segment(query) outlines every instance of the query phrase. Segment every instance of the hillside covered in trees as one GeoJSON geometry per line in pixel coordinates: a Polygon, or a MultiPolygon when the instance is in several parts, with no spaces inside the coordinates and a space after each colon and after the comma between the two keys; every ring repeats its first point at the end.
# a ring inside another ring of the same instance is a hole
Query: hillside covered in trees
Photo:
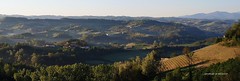
{"type": "MultiPolygon", "coordinates": [[[[239,55],[230,58],[222,59],[225,54],[218,53],[217,55],[214,53],[208,55],[212,55],[211,59],[207,54],[203,53],[207,48],[208,52],[214,51],[213,48],[209,49],[209,47],[216,47],[216,45],[212,45],[208,47],[203,48],[196,51],[191,52],[191,49],[188,47],[182,48],[182,55],[178,56],[175,55],[171,58],[167,58],[162,55],[166,50],[164,52],[164,46],[162,46],[156,42],[153,45],[152,51],[148,53],[145,57],[141,57],[137,56],[129,60],[119,61],[118,62],[104,63],[90,64],[85,60],[90,59],[97,59],[107,53],[115,52],[130,51],[125,49],[116,47],[102,48],[104,47],[96,47],[93,45],[87,43],[86,41],[78,39],[72,39],[70,40],[47,44],[43,46],[38,44],[38,42],[34,41],[30,41],[27,43],[18,43],[15,45],[11,45],[4,43],[1,44],[0,55],[1,56],[0,63],[0,80],[3,81],[200,81],[204,80],[209,81],[234,81],[239,79],[239,66],[240,64],[239,55]],[[198,63],[194,63],[194,58],[201,57],[200,60],[206,60],[198,63]],[[207,66],[199,67],[198,64],[203,64],[209,62],[211,63],[207,66]],[[177,60],[179,65],[183,65],[185,66],[174,67],[174,65],[177,60]],[[174,68],[169,69],[165,70],[161,67],[172,67],[174,68]],[[184,59],[179,57],[184,56],[184,59]],[[163,62],[169,60],[169,62],[163,62]],[[174,60],[171,59],[178,59],[174,60]]],[[[215,48],[215,50],[220,49],[221,51],[225,51],[222,49],[239,49],[238,45],[238,41],[231,43],[233,40],[238,39],[237,34],[231,32],[237,32],[240,28],[237,22],[232,28],[228,30],[224,38],[215,39],[217,44],[222,45],[222,48],[215,48]],[[229,41],[234,48],[225,46],[224,43],[229,43],[229,41]]],[[[239,51],[233,51],[236,53],[239,51]]]]}
{"type": "MultiPolygon", "coordinates": [[[[78,39],[80,38],[94,44],[107,44],[112,43],[125,44],[133,42],[138,43],[145,43],[149,44],[154,42],[153,41],[161,42],[165,44],[178,44],[189,43],[213,37],[221,36],[221,33],[212,32],[214,29],[207,31],[203,29],[198,27],[198,25],[194,26],[189,24],[184,24],[184,22],[178,22],[179,20],[174,21],[152,20],[147,19],[139,20],[116,20],[94,19],[71,19],[67,18],[57,19],[32,19],[13,17],[6,17],[1,19],[0,24],[0,42],[4,42],[14,44],[18,42],[22,42],[30,40],[40,40],[48,42],[57,42],[72,39],[78,39]]],[[[218,22],[220,21],[206,21],[207,23],[198,24],[200,25],[210,23],[218,22]]],[[[222,28],[229,25],[229,23],[222,23],[222,28]]],[[[213,24],[211,25],[215,26],[218,24],[213,24]]],[[[198,22],[197,20],[192,22],[198,22]]],[[[232,22],[234,21],[230,21],[230,23],[232,22]]],[[[201,21],[204,22],[204,20],[201,21]]]]}

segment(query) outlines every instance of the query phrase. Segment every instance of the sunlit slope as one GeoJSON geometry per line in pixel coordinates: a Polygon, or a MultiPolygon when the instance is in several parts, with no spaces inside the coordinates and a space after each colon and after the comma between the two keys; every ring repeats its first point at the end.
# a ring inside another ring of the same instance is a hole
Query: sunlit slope
{"type": "MultiPolygon", "coordinates": [[[[222,62],[226,61],[231,58],[235,58],[236,56],[240,55],[240,48],[238,47],[226,47],[219,44],[213,44],[215,45],[211,45],[198,50],[195,50],[192,59],[193,59],[192,64],[193,64],[197,67],[205,67],[210,65],[214,63],[222,62]]],[[[185,55],[181,55],[179,56],[178,56],[164,60],[161,61],[162,66],[161,66],[160,70],[163,71],[171,70],[180,67],[185,67],[189,65],[189,63],[188,59],[185,55]]]]}

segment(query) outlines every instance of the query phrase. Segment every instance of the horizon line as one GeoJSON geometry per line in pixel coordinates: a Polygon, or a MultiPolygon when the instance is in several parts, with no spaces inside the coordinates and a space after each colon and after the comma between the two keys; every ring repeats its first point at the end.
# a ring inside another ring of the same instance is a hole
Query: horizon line
{"type": "MultiPolygon", "coordinates": [[[[25,17],[23,16],[29,17],[33,16],[34,17],[49,16],[53,16],[58,17],[56,16],[65,17],[75,17],[73,16],[80,17],[85,17],[83,16],[88,17],[86,16],[93,17],[146,17],[157,18],[172,17],[178,17],[192,15],[199,14],[203,14],[202,13],[202,12],[198,12],[200,13],[189,14],[178,16],[137,16],[123,15],[65,15],[51,14],[38,14],[40,15],[34,14],[29,15],[17,14],[1,14],[0,12],[0,15],[5,16],[11,16],[9,17],[14,16],[12,17],[17,16],[22,16],[25,17]]],[[[216,12],[220,12],[235,13],[240,13],[240,11],[231,12],[225,11],[213,11],[211,12],[203,13],[204,14],[207,14],[216,12]]]]}

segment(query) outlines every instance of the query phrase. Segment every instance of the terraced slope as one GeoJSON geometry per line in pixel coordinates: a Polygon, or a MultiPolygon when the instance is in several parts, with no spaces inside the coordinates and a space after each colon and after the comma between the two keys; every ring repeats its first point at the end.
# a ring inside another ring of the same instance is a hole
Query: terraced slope
{"type": "MultiPolygon", "coordinates": [[[[226,47],[219,44],[213,44],[215,45],[208,46],[198,50],[195,50],[192,59],[192,64],[196,65],[196,67],[206,67],[214,63],[223,62],[228,60],[229,59],[234,58],[240,55],[240,48],[238,47],[226,47]]],[[[181,55],[172,58],[166,59],[161,61],[162,66],[160,68],[161,71],[166,71],[174,69],[180,67],[185,67],[189,65],[189,60],[185,55],[181,55]]]]}

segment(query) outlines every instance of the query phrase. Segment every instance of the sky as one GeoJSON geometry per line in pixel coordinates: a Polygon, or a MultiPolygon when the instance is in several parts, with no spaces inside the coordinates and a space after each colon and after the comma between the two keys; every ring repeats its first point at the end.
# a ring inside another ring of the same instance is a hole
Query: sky
{"type": "Polygon", "coordinates": [[[23,15],[52,15],[73,16],[91,16],[89,15],[96,16],[131,16],[135,17],[140,16],[163,17],[173,17],[185,15],[189,15],[197,13],[208,13],[216,11],[238,12],[240,11],[240,0],[0,0],[0,14],[11,15],[16,15],[14,14],[23,15]]]}

